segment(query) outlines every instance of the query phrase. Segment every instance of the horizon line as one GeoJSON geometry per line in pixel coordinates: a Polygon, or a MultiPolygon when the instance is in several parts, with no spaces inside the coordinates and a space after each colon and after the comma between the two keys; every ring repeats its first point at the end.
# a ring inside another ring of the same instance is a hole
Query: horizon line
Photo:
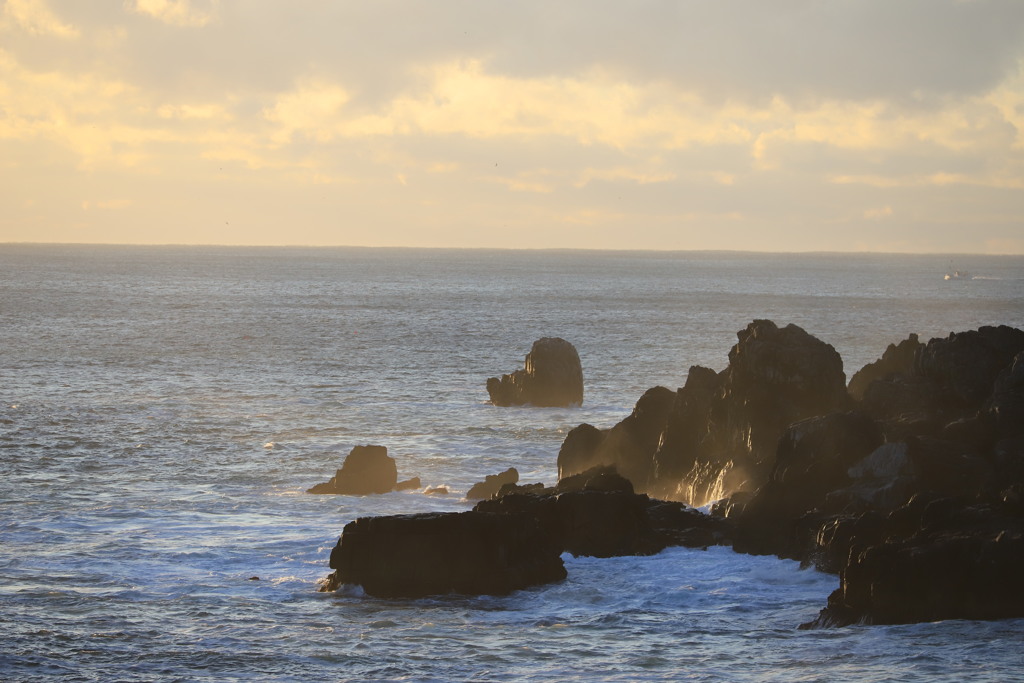
{"type": "Polygon", "coordinates": [[[60,247],[81,247],[198,248],[299,249],[342,249],[361,250],[484,251],[636,253],[722,253],[745,254],[786,255],[859,255],[897,256],[904,255],[948,257],[952,256],[1007,257],[1024,256],[1024,253],[956,252],[952,251],[930,252],[867,250],[844,250],[812,249],[800,251],[777,251],[721,248],[713,249],[655,248],[547,247],[458,246],[365,245],[345,244],[252,244],[230,243],[192,243],[70,242],[0,241],[0,248],[13,246],[60,247]]]}

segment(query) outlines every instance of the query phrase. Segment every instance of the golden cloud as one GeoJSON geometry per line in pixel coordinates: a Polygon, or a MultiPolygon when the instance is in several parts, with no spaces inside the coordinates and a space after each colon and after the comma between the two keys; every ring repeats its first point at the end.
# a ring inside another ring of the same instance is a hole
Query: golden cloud
{"type": "Polygon", "coordinates": [[[33,35],[45,35],[63,38],[76,38],[80,35],[78,29],[68,24],[63,23],[50,9],[44,0],[7,0],[4,6],[2,16],[5,24],[11,24],[33,35]]]}
{"type": "Polygon", "coordinates": [[[199,9],[193,6],[191,0],[130,0],[126,4],[134,12],[150,16],[166,24],[183,27],[202,27],[212,22],[216,16],[219,0],[208,0],[208,9],[199,9]]]}

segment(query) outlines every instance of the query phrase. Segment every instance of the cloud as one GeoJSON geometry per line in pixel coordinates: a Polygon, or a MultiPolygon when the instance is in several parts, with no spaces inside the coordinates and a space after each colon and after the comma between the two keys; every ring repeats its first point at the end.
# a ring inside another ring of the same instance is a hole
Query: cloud
{"type": "Polygon", "coordinates": [[[2,16],[5,23],[11,24],[33,35],[53,36],[67,39],[79,37],[79,30],[73,26],[62,22],[56,14],[49,8],[44,0],[6,0],[2,16]]]}
{"type": "Polygon", "coordinates": [[[279,143],[287,143],[297,131],[311,139],[323,142],[335,137],[335,129],[341,109],[351,98],[341,86],[321,81],[307,81],[298,86],[295,90],[278,95],[273,106],[264,110],[263,114],[267,120],[277,124],[279,128],[272,138],[279,143]]]}
{"type": "MultiPolygon", "coordinates": [[[[484,241],[485,226],[515,224],[520,238],[549,243],[559,235],[544,225],[599,225],[609,243],[626,235],[645,246],[703,244],[728,237],[781,249],[783,232],[801,246],[822,243],[825,226],[842,226],[840,239],[863,227],[871,240],[915,244],[900,233],[911,223],[963,222],[1002,226],[1024,217],[1018,193],[1024,185],[1024,4],[1018,0],[869,0],[816,2],[812,0],[667,0],[482,3],[469,0],[349,2],[242,0],[110,0],[103,2],[9,0],[0,6],[0,166],[6,186],[22,188],[38,215],[50,210],[43,186],[58,194],[88,178],[91,210],[98,195],[133,202],[101,217],[126,221],[156,205],[184,215],[209,203],[246,210],[273,230],[271,217],[297,206],[308,207],[310,231],[337,216],[369,226],[359,237],[402,243],[399,224],[422,243],[435,234],[484,241]],[[730,231],[701,231],[699,227],[727,221],[730,231]],[[167,186],[190,202],[166,200],[167,186]]],[[[66,200],[78,216],[84,197],[66,200]]]]}
{"type": "Polygon", "coordinates": [[[129,0],[127,4],[132,11],[152,17],[166,24],[183,27],[200,27],[205,26],[215,19],[220,0],[207,0],[205,10],[194,7],[191,0],[129,0]]]}

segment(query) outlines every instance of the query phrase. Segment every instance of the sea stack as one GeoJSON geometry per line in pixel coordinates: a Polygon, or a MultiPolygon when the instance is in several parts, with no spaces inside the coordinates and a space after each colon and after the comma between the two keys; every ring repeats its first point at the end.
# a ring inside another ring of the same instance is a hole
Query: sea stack
{"type": "Polygon", "coordinates": [[[396,489],[398,485],[396,461],[387,454],[387,448],[379,445],[362,445],[353,447],[342,466],[328,482],[318,484],[309,489],[307,493],[322,494],[364,495],[386,493],[396,489]]]}
{"type": "Polygon", "coordinates": [[[547,337],[535,341],[525,359],[525,368],[499,378],[493,377],[487,380],[487,389],[492,403],[497,406],[530,405],[542,407],[561,407],[583,404],[583,374],[578,352],[572,344],[561,338],[547,337]]]}

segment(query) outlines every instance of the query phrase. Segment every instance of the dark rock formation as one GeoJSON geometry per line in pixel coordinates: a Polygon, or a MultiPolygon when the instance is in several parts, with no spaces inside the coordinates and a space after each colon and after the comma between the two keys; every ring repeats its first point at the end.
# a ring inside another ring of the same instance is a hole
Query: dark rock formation
{"type": "Polygon", "coordinates": [[[810,626],[845,625],[855,623],[890,624],[922,622],[950,619],[994,619],[1024,616],[1024,585],[1019,578],[1024,575],[1024,517],[988,504],[964,505],[960,500],[940,499],[927,504],[919,518],[909,521],[914,532],[905,537],[899,527],[907,523],[894,514],[874,535],[885,537],[883,542],[851,544],[848,560],[842,570],[840,587],[829,597],[828,605],[810,626]]]}
{"type": "Polygon", "coordinates": [[[383,446],[356,446],[349,453],[342,466],[328,482],[318,484],[309,489],[307,493],[328,494],[363,495],[386,493],[395,489],[398,482],[396,464],[394,459],[387,455],[387,449],[383,446]]]}
{"type": "Polygon", "coordinates": [[[631,481],[620,475],[614,466],[601,465],[579,473],[560,478],[557,484],[550,493],[555,494],[585,491],[594,491],[606,493],[616,492],[621,493],[634,494],[634,488],[631,481]]]}
{"type": "Polygon", "coordinates": [[[1016,355],[1012,363],[997,377],[992,394],[984,406],[982,414],[989,422],[996,439],[1012,438],[1024,434],[1024,351],[1016,355]]]}
{"type": "Polygon", "coordinates": [[[433,513],[357,519],[347,525],[331,555],[330,566],[334,570],[321,590],[332,591],[344,584],[360,585],[370,595],[381,597],[415,597],[447,593],[498,594],[559,580],[566,576],[560,556],[564,551],[580,556],[650,555],[674,544],[701,548],[729,541],[729,521],[701,513],[680,503],[659,501],[633,493],[631,483],[610,468],[599,468],[570,478],[537,494],[511,492],[479,502],[472,511],[461,513],[433,513]]]}
{"type": "Polygon", "coordinates": [[[859,623],[903,623],[955,618],[980,619],[1024,616],[1024,591],[1018,578],[1024,566],[1024,378],[1024,332],[1005,327],[986,327],[919,344],[914,337],[887,351],[883,359],[866,367],[851,384],[851,395],[860,398],[861,414],[829,415],[792,425],[780,441],[772,477],[754,495],[716,507],[735,522],[735,549],[750,552],[769,552],[810,562],[827,571],[839,571],[841,584],[813,626],[859,623]]]}
{"type": "Polygon", "coordinates": [[[908,339],[901,341],[898,345],[890,343],[880,359],[870,363],[854,374],[850,380],[848,387],[849,394],[858,401],[863,399],[867,387],[876,380],[883,380],[893,375],[904,375],[910,373],[913,369],[916,357],[924,345],[919,340],[917,334],[910,334],[908,339]]]}
{"type": "Polygon", "coordinates": [[[813,511],[827,512],[827,493],[852,484],[850,468],[870,455],[882,442],[881,431],[875,422],[860,413],[835,413],[794,423],[786,430],[779,443],[775,466],[769,479],[744,506],[741,514],[732,516],[737,525],[734,546],[737,551],[758,554],[775,554],[785,558],[804,559],[812,547],[817,530],[813,523],[808,527],[805,515],[813,511]]]}
{"type": "Polygon", "coordinates": [[[607,557],[625,555],[650,555],[673,545],[700,547],[728,542],[729,522],[703,514],[680,503],[654,500],[643,494],[635,494],[629,481],[615,472],[612,467],[599,467],[561,480],[554,489],[540,495],[510,494],[476,504],[476,510],[496,513],[529,515],[550,532],[557,545],[564,551],[579,556],[607,557]]]}
{"type": "Polygon", "coordinates": [[[951,334],[948,338],[933,339],[916,350],[914,364],[907,372],[893,372],[873,380],[864,387],[861,408],[885,425],[887,439],[893,441],[918,436],[936,436],[949,425],[960,422],[948,436],[978,440],[978,436],[993,435],[992,425],[975,422],[980,417],[997,419],[1002,405],[1016,416],[1012,407],[1014,394],[1020,397],[1020,377],[1014,390],[1013,360],[1024,350],[1024,331],[1002,326],[951,334]],[[1006,384],[996,388],[997,381],[1004,377],[1006,384]]]}
{"type": "Polygon", "coordinates": [[[646,488],[654,473],[654,454],[657,448],[670,411],[676,398],[675,392],[663,387],[654,387],[646,392],[638,401],[632,413],[605,434],[588,425],[581,425],[570,432],[559,453],[558,466],[560,479],[602,465],[612,466],[639,488],[646,488]]]}
{"type": "MultiPolygon", "coordinates": [[[[833,348],[791,325],[781,329],[769,321],[754,321],[739,336],[722,373],[694,366],[684,387],[674,392],[659,386],[643,394],[632,414],[610,430],[583,424],[569,432],[558,454],[560,480],[556,486],[505,484],[473,513],[513,520],[492,530],[507,536],[487,567],[516,555],[524,534],[553,553],[600,556],[655,553],[672,544],[699,547],[728,542],[741,552],[776,554],[840,574],[840,585],[813,626],[927,621],[952,618],[987,619],[1024,616],[1024,436],[1024,332],[1008,327],[985,327],[921,344],[914,334],[865,367],[845,386],[842,363],[833,348]],[[700,504],[732,491],[706,516],[682,503],[651,499],[647,492],[700,504]]],[[[358,532],[337,560],[335,581],[349,581],[341,567],[366,565],[359,582],[373,584],[372,572],[381,572],[392,584],[378,594],[410,594],[420,590],[417,565],[392,550],[360,541],[358,532]],[[365,553],[382,553],[383,560],[360,558],[365,553]]],[[[470,529],[440,523],[432,544],[449,554],[431,556],[430,577],[449,573],[461,577],[458,589],[436,578],[429,591],[500,592],[464,566],[452,571],[452,561],[470,564],[455,537],[496,522],[470,522],[470,529]]],[[[554,573],[508,570],[517,576],[548,576],[554,573]]]]}
{"type": "Polygon", "coordinates": [[[543,338],[534,342],[525,360],[525,368],[498,378],[487,379],[487,389],[492,403],[497,406],[506,406],[530,404],[535,406],[550,407],[580,405],[583,400],[583,377],[581,363],[576,349],[572,344],[561,338],[543,338]]]}
{"type": "Polygon", "coordinates": [[[561,446],[557,457],[558,473],[560,479],[578,473],[583,472],[598,465],[597,460],[597,452],[605,437],[605,433],[590,424],[584,423],[572,429],[567,435],[561,446]]]}
{"type": "Polygon", "coordinates": [[[379,597],[417,597],[449,593],[480,594],[505,594],[520,589],[564,579],[566,575],[559,549],[531,516],[507,515],[472,511],[460,513],[431,513],[356,519],[347,525],[331,555],[330,567],[335,570],[321,590],[330,591],[344,584],[360,585],[367,594],[379,597]]]}
{"type": "Polygon", "coordinates": [[[466,494],[466,498],[470,500],[478,500],[491,498],[498,494],[502,487],[508,484],[514,485],[518,483],[519,479],[519,472],[514,468],[510,468],[503,472],[495,475],[486,475],[484,481],[473,485],[466,494]]]}
{"type": "Polygon", "coordinates": [[[729,353],[729,365],[721,374],[695,365],[684,387],[675,393],[659,386],[644,393],[632,414],[606,433],[581,426],[569,434],[558,459],[561,476],[598,464],[613,465],[641,491],[699,506],[735,490],[753,491],[766,481],[774,465],[776,445],[784,430],[795,421],[848,408],[849,404],[842,361],[835,349],[792,324],[781,329],[768,320],[756,320],[737,335],[739,340],[729,353]]]}
{"type": "Polygon", "coordinates": [[[710,432],[699,449],[694,466],[682,481],[693,497],[704,495],[704,500],[691,500],[691,504],[700,504],[735,490],[754,490],[766,481],[774,465],[777,442],[789,425],[799,420],[845,409],[849,405],[842,361],[835,349],[792,324],[780,329],[772,321],[758,320],[738,334],[739,341],[729,353],[730,364],[722,374],[721,387],[712,402],[709,418],[710,432]]]}
{"type": "MultiPolygon", "coordinates": [[[[716,371],[700,366],[691,366],[684,386],[678,390],[659,444],[653,458],[655,471],[654,476],[661,493],[671,495],[687,475],[691,473],[697,463],[701,445],[710,442],[709,434],[712,427],[709,421],[713,402],[721,387],[721,379],[716,371]]],[[[693,496],[685,496],[692,501],[693,496]]]]}

